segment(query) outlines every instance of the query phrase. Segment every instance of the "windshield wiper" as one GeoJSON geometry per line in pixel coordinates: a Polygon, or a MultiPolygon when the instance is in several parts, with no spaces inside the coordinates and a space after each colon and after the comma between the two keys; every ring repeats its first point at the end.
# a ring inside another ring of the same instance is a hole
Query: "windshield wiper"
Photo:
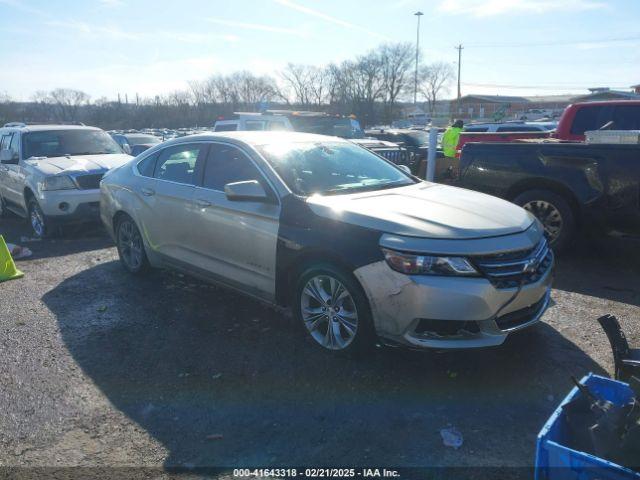
{"type": "Polygon", "coordinates": [[[367,191],[371,191],[388,189],[411,185],[411,183],[406,183],[390,182],[392,183],[378,184],[373,184],[358,186],[353,187],[353,186],[338,187],[328,190],[323,193],[326,195],[330,195],[334,193],[353,193],[367,191]]]}

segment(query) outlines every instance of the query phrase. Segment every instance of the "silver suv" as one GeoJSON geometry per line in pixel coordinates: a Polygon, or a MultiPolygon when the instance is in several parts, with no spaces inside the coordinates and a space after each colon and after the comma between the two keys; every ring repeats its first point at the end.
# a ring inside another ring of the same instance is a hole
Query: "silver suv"
{"type": "Polygon", "coordinates": [[[0,129],[0,216],[9,210],[20,216],[28,218],[34,235],[38,237],[46,236],[57,226],[72,222],[95,221],[99,219],[99,181],[110,168],[122,165],[131,159],[108,134],[98,128],[69,125],[27,125],[20,123],[9,123],[0,129]]]}
{"type": "Polygon", "coordinates": [[[110,171],[101,181],[101,217],[115,240],[123,267],[136,274],[150,266],[174,268],[234,288],[267,302],[291,307],[300,325],[316,343],[329,350],[351,350],[370,344],[376,335],[388,343],[415,347],[458,348],[500,345],[510,332],[530,326],[541,318],[549,302],[554,256],[547,246],[540,223],[522,208],[497,198],[462,189],[419,181],[392,163],[351,142],[335,137],[289,132],[234,132],[183,137],[152,148],[125,166],[110,171]]]}

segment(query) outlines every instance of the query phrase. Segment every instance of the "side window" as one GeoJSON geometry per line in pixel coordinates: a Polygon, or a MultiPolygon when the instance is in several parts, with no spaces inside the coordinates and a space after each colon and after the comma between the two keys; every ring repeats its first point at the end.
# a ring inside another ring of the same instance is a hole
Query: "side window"
{"type": "Polygon", "coordinates": [[[634,105],[620,105],[615,107],[613,118],[614,124],[613,128],[621,130],[640,130],[640,106],[634,105]]]}
{"type": "Polygon", "coordinates": [[[463,130],[466,132],[473,133],[483,133],[488,131],[488,127],[467,127],[463,130]]]}
{"type": "Polygon", "coordinates": [[[9,146],[9,149],[15,154],[19,154],[20,150],[19,143],[20,145],[20,134],[18,133],[14,133],[11,142],[9,146]]]}
{"type": "Polygon", "coordinates": [[[140,161],[137,165],[138,172],[143,176],[148,177],[153,177],[156,161],[159,157],[159,153],[151,155],[140,161]]]}
{"type": "Polygon", "coordinates": [[[224,186],[228,183],[251,180],[263,181],[262,175],[247,156],[237,148],[232,146],[219,144],[212,144],[208,156],[204,172],[204,178],[203,187],[206,188],[220,191],[224,191],[224,186]]]}
{"type": "Polygon", "coordinates": [[[0,150],[4,150],[9,149],[9,146],[11,142],[12,134],[13,133],[10,133],[3,135],[0,141],[0,150]]]}
{"type": "Polygon", "coordinates": [[[229,123],[231,124],[219,124],[214,127],[214,131],[218,132],[223,131],[236,131],[237,129],[237,124],[233,123],[229,123]]]}
{"type": "Polygon", "coordinates": [[[247,131],[260,131],[264,130],[265,126],[263,121],[254,121],[248,120],[246,121],[245,122],[245,127],[247,131]]]}
{"type": "Polygon", "coordinates": [[[287,130],[287,129],[284,122],[278,121],[271,121],[269,122],[268,123],[268,130],[273,131],[282,131],[287,130]]]}
{"type": "Polygon", "coordinates": [[[154,177],[160,179],[184,184],[195,185],[195,172],[196,162],[203,145],[199,144],[187,144],[170,147],[162,151],[154,169],[154,177]]]}

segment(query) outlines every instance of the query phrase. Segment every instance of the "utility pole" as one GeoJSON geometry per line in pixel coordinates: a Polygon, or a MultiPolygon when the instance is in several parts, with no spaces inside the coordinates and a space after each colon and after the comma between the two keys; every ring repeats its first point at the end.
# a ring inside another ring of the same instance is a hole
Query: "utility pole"
{"type": "Polygon", "coordinates": [[[424,15],[420,10],[413,15],[417,16],[417,23],[416,46],[415,68],[414,85],[414,105],[418,104],[417,103],[418,78],[419,49],[420,21],[420,17],[424,15]]]}
{"type": "Polygon", "coordinates": [[[460,110],[461,88],[461,54],[464,47],[460,43],[457,47],[453,47],[458,50],[458,65],[457,88],[457,107],[458,111],[460,110]]]}

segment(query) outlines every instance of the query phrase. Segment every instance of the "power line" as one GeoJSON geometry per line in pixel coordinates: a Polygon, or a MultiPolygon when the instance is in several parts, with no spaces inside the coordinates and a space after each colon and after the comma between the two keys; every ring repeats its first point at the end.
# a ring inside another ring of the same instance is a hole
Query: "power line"
{"type": "Polygon", "coordinates": [[[629,36],[627,37],[612,37],[596,39],[573,40],[562,42],[544,42],[522,43],[505,43],[483,44],[466,44],[467,47],[472,48],[511,48],[534,47],[568,46],[595,43],[609,43],[629,41],[636,41],[640,40],[640,36],[629,36]]]}
{"type": "MultiPolygon", "coordinates": [[[[499,88],[522,89],[552,90],[560,90],[564,89],[571,90],[587,90],[592,87],[598,82],[595,82],[588,86],[581,86],[564,84],[552,85],[548,84],[526,85],[493,84],[487,83],[464,83],[465,86],[489,88],[499,88]]],[[[611,85],[607,84],[608,87],[613,88],[628,88],[628,85],[611,85]]],[[[601,84],[606,84],[606,82],[601,84]]]]}

